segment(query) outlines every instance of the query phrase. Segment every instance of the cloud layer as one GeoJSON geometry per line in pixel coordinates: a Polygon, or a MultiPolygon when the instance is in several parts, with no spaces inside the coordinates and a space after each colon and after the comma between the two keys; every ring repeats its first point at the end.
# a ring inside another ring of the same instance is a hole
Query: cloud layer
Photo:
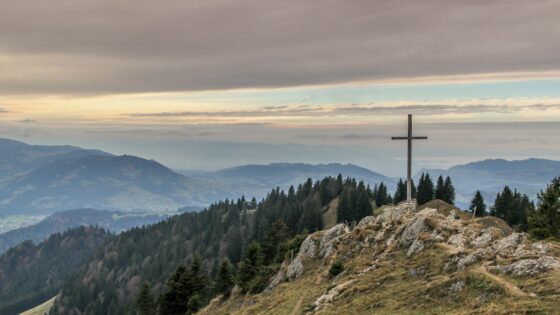
{"type": "Polygon", "coordinates": [[[99,1],[87,0],[17,1],[0,0],[0,92],[6,94],[97,94],[178,91],[265,87],[277,87],[433,76],[525,71],[531,72],[560,70],[560,43],[557,39],[560,29],[558,21],[559,1],[498,0],[494,1],[426,1],[422,0],[362,1],[319,0],[299,1],[220,0],[198,1],[171,0],[162,2],[142,0],[99,1]]]}

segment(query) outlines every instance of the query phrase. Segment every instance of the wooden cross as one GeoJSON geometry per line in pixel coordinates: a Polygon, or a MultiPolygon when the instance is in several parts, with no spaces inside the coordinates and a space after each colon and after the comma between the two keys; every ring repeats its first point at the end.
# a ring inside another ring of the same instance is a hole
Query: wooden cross
{"type": "Polygon", "coordinates": [[[412,198],[411,176],[412,172],[411,170],[412,166],[411,158],[412,152],[412,140],[429,139],[425,136],[418,136],[412,137],[412,114],[408,114],[408,136],[404,137],[392,137],[392,140],[408,140],[407,168],[407,202],[411,202],[412,198]]]}

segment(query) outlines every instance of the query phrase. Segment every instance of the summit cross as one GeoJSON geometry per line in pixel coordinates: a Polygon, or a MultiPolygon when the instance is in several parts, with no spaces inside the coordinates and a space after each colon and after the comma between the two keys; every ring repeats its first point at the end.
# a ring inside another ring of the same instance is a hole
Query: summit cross
{"type": "Polygon", "coordinates": [[[412,140],[424,140],[429,138],[425,136],[412,136],[412,114],[408,114],[408,135],[405,137],[392,137],[392,140],[408,140],[407,161],[407,202],[410,203],[412,199],[412,184],[411,178],[412,170],[412,140]]]}

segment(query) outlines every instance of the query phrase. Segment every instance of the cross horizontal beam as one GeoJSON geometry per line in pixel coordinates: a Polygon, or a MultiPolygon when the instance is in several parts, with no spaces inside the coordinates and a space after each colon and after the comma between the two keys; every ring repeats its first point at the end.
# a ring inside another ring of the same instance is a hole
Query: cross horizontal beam
{"type": "Polygon", "coordinates": [[[428,139],[428,137],[424,136],[415,136],[413,137],[392,137],[392,140],[413,140],[428,139]]]}

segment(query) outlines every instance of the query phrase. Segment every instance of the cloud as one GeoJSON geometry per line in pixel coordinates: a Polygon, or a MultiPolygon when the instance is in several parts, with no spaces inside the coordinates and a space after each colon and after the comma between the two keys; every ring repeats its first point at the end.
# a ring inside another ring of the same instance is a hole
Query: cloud
{"type": "Polygon", "coordinates": [[[32,124],[39,123],[36,120],[28,119],[24,119],[17,122],[27,124],[32,124]]]}
{"type": "Polygon", "coordinates": [[[1,107],[0,108],[0,113],[9,113],[9,111],[1,107]]]}
{"type": "Polygon", "coordinates": [[[0,13],[0,94],[98,94],[282,87],[350,82],[368,80],[385,80],[431,76],[465,75],[512,72],[536,72],[560,70],[560,41],[556,40],[560,30],[558,19],[560,2],[515,0],[479,1],[370,0],[342,1],[329,0],[243,1],[221,0],[195,1],[171,0],[163,2],[143,0],[101,1],[89,0],[13,1],[2,0],[0,13]]]}
{"type": "Polygon", "coordinates": [[[471,104],[467,105],[445,104],[419,104],[417,105],[380,106],[355,106],[338,108],[333,110],[334,113],[355,115],[372,114],[390,115],[406,113],[412,113],[418,115],[434,115],[457,114],[495,113],[499,113],[504,114],[518,112],[525,109],[542,111],[552,109],[560,109],[560,104],[535,104],[519,105],[497,104],[471,104]]]}
{"type": "Polygon", "coordinates": [[[401,115],[405,113],[411,113],[417,115],[433,115],[466,114],[495,113],[505,114],[518,112],[524,110],[533,110],[542,111],[554,109],[560,109],[560,104],[497,104],[490,100],[488,103],[474,104],[431,104],[429,101],[422,104],[398,105],[365,105],[353,104],[341,106],[311,106],[307,105],[285,106],[268,106],[260,109],[241,111],[194,111],[172,112],[136,113],[126,114],[126,116],[137,118],[162,118],[195,117],[230,118],[251,117],[280,117],[284,116],[295,117],[342,116],[395,115],[401,115]]]}
{"type": "Polygon", "coordinates": [[[128,114],[125,116],[136,117],[211,117],[251,117],[274,116],[303,116],[323,111],[325,109],[321,106],[316,106],[301,105],[297,106],[267,106],[260,109],[253,110],[239,111],[193,111],[171,112],[141,113],[134,113],[128,114]]]}

